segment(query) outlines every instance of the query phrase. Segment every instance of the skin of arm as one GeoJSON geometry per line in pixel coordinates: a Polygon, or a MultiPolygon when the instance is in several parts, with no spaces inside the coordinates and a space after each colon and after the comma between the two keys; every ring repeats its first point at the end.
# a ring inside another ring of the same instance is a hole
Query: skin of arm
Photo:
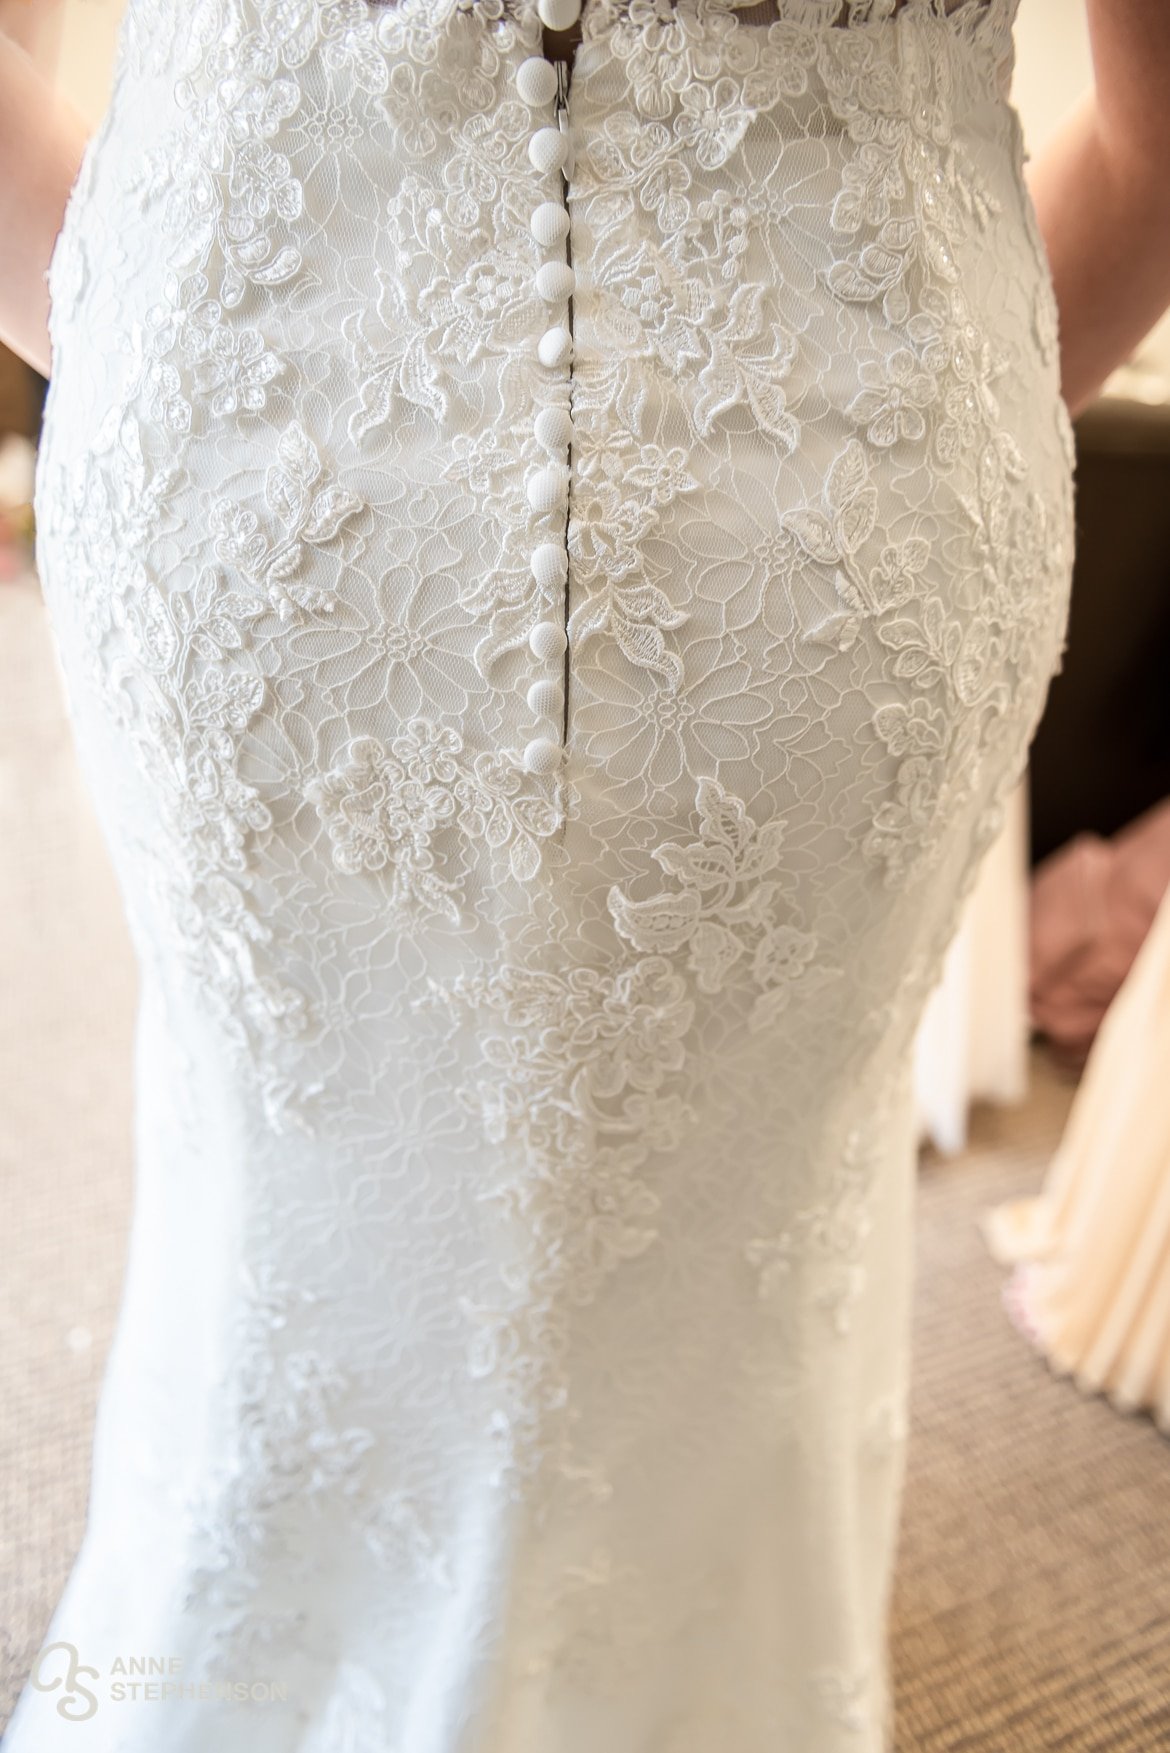
{"type": "MultiPolygon", "coordinates": [[[[1125,360],[1170,304],[1170,10],[1165,0],[1086,0],[1094,67],[1094,90],[1081,99],[1026,173],[1051,271],[1060,316],[1062,393],[1073,417],[1091,401],[1110,372],[1125,360]]],[[[0,339],[43,374],[49,373],[48,298],[45,275],[85,146],[86,126],[14,44],[0,37],[0,339]]]]}
{"type": "Polygon", "coordinates": [[[1061,392],[1073,418],[1093,400],[1107,376],[1129,356],[1170,305],[1170,9],[1165,0],[1086,0],[1094,70],[1094,88],[1072,109],[1025,173],[1047,251],[1060,319],[1061,392]]]}
{"type": "Polygon", "coordinates": [[[47,323],[49,300],[45,276],[70,192],[77,177],[88,132],[85,123],[55,92],[21,48],[0,35],[0,340],[45,376],[49,374],[50,350],[47,323]]]}

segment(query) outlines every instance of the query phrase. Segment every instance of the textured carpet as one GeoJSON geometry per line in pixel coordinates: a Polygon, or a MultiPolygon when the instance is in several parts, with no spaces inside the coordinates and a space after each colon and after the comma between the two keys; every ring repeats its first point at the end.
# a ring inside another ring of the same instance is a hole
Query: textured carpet
{"type": "MultiPolygon", "coordinates": [[[[1072,1082],[1036,1052],[1028,1101],[1015,1111],[978,1111],[966,1155],[945,1162],[926,1152],[920,1181],[913,1421],[893,1621],[899,1753],[1152,1753],[1170,1743],[1170,1444],[1145,1417],[1127,1417],[1056,1378],[1011,1327],[998,1299],[1004,1274],[989,1258],[975,1222],[984,1206],[1037,1189],[1072,1096],[1072,1082]]],[[[6,996],[0,1011],[0,1176],[7,1219],[7,1272],[0,1287],[0,1561],[0,1722],[28,1672],[83,1531],[93,1414],[119,1290],[131,1187],[129,1055],[134,981],[110,873],[76,771],[38,598],[32,585],[0,589],[0,952],[6,996]]]]}
{"type": "Polygon", "coordinates": [[[920,1180],[911,1438],[894,1612],[894,1655],[898,1702],[898,1753],[1124,1753],[1170,1749],[1170,1446],[1146,1415],[1124,1415],[1054,1375],[1011,1326],[998,1299],[1006,1274],[990,1260],[976,1220],[985,1207],[1038,1189],[1075,1086],[1038,1048],[1032,1056],[1029,1096],[1017,1110],[976,1110],[968,1152],[945,1162],[925,1152],[920,1180]]]}

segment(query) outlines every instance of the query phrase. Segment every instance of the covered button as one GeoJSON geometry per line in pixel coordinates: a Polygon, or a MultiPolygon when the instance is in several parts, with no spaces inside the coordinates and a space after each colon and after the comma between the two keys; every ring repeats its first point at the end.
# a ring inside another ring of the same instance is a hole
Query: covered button
{"type": "Polygon", "coordinates": [[[556,326],[545,332],[538,341],[538,356],[542,364],[551,367],[563,365],[571,359],[573,354],[573,339],[571,334],[564,326],[556,326]]]}
{"type": "Polygon", "coordinates": [[[552,716],[560,710],[562,696],[559,684],[551,679],[541,679],[532,683],[527,692],[527,702],[530,709],[537,716],[552,716]]]}
{"type": "Polygon", "coordinates": [[[543,661],[548,661],[563,654],[567,644],[567,635],[561,622],[543,621],[535,624],[529,633],[529,644],[534,656],[543,661]]]}
{"type": "Polygon", "coordinates": [[[545,514],[554,511],[564,503],[568,490],[568,471],[566,467],[549,465],[533,472],[527,479],[526,490],[529,503],[534,513],[545,514]]]}
{"type": "Polygon", "coordinates": [[[573,422],[567,410],[561,407],[551,406],[541,409],[534,420],[534,435],[543,446],[554,453],[565,449],[571,441],[573,434],[573,422]]]}
{"type": "Polygon", "coordinates": [[[570,226],[569,214],[564,204],[550,201],[538,205],[531,216],[530,228],[535,239],[543,247],[551,247],[560,242],[567,236],[570,226]]]}
{"type": "Polygon", "coordinates": [[[562,757],[561,745],[546,737],[537,737],[526,745],[523,755],[523,765],[528,772],[537,775],[546,775],[552,773],[560,764],[562,757]]]}
{"type": "Polygon", "coordinates": [[[534,107],[546,105],[552,102],[557,93],[557,73],[552,63],[542,56],[531,56],[521,63],[516,73],[516,87],[524,103],[534,107]]]}
{"type": "Polygon", "coordinates": [[[555,302],[568,298],[574,290],[575,280],[574,270],[566,263],[546,262],[538,270],[535,279],[536,288],[540,296],[548,302],[555,302]]]}
{"type": "Polygon", "coordinates": [[[581,15],[582,7],[582,0],[538,0],[537,11],[542,22],[549,30],[562,31],[569,29],[581,15]]]}
{"type": "Polygon", "coordinates": [[[548,172],[563,166],[568,159],[569,145],[567,134],[558,128],[548,126],[538,129],[529,140],[529,158],[534,167],[541,172],[548,172]]]}
{"type": "Polygon", "coordinates": [[[540,544],[531,555],[530,566],[534,580],[542,592],[547,594],[564,585],[568,572],[568,553],[563,543],[546,542],[540,544]]]}

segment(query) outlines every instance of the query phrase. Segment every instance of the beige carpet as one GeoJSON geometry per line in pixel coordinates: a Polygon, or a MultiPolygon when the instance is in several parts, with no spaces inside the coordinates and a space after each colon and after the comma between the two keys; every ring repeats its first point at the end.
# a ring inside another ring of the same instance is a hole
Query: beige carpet
{"type": "MultiPolygon", "coordinates": [[[[1013,1331],[998,1301],[1003,1274],[989,1259],[975,1223],[983,1206],[1037,1188],[1070,1101],[1073,1086],[1037,1052],[1029,1101],[1015,1112],[980,1112],[963,1159],[922,1161],[913,1427],[895,1606],[898,1753],[1151,1753],[1170,1746],[1170,1447],[1145,1418],[1123,1416],[1056,1379],[1013,1331]]],[[[77,779],[38,597],[32,586],[0,588],[0,953],[6,996],[0,1017],[0,1171],[8,1226],[0,1356],[0,1721],[28,1671],[82,1532],[93,1412],[120,1282],[130,1189],[128,1078],[133,979],[107,864],[77,779]]]]}
{"type": "Polygon", "coordinates": [[[1011,1327],[998,1299],[1005,1274],[990,1259],[976,1225],[977,1214],[992,1203],[1037,1189],[1071,1099],[1073,1084],[1038,1050],[1033,1053],[1030,1097],[1017,1111],[977,1111],[968,1152],[946,1163],[926,1154],[920,1182],[911,1444],[895,1601],[894,1646],[900,1753],[1152,1753],[1170,1746],[1170,1444],[1146,1416],[1127,1416],[1056,1377],[1011,1327]]]}

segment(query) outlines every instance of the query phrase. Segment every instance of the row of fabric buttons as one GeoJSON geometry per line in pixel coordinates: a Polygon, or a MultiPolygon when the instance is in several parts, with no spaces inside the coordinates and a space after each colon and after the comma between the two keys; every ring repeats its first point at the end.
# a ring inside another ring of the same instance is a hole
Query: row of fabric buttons
{"type": "MultiPolygon", "coordinates": [[[[525,489],[531,510],[540,517],[560,515],[567,505],[570,471],[565,457],[573,436],[572,416],[561,406],[547,406],[536,414],[533,433],[551,460],[528,475],[525,489]]],[[[527,743],[523,758],[526,770],[538,775],[555,772],[561,761],[560,723],[562,708],[561,678],[548,675],[534,679],[526,694],[529,708],[542,724],[552,720],[558,728],[555,736],[543,731],[527,743]]],[[[543,175],[555,171],[571,176],[571,146],[565,109],[559,109],[558,125],[543,125],[534,132],[529,143],[529,162],[543,175]]],[[[520,98],[533,110],[545,109],[562,97],[561,74],[549,59],[532,55],[517,68],[516,83],[520,98]]],[[[543,603],[550,604],[567,583],[568,558],[563,540],[540,542],[531,556],[531,571],[543,603]]],[[[530,228],[539,246],[550,251],[565,243],[569,230],[569,215],[564,200],[540,203],[531,215],[530,228]]],[[[566,303],[576,284],[573,268],[563,259],[543,262],[534,279],[538,296],[552,308],[566,303]]],[[[565,654],[567,638],[562,620],[542,619],[530,630],[529,647],[535,659],[550,667],[565,654]]],[[[563,321],[552,324],[539,339],[537,353],[541,365],[559,371],[573,359],[573,336],[563,321]]],[[[582,0],[538,0],[537,12],[546,29],[569,30],[581,14],[582,0]]]]}

